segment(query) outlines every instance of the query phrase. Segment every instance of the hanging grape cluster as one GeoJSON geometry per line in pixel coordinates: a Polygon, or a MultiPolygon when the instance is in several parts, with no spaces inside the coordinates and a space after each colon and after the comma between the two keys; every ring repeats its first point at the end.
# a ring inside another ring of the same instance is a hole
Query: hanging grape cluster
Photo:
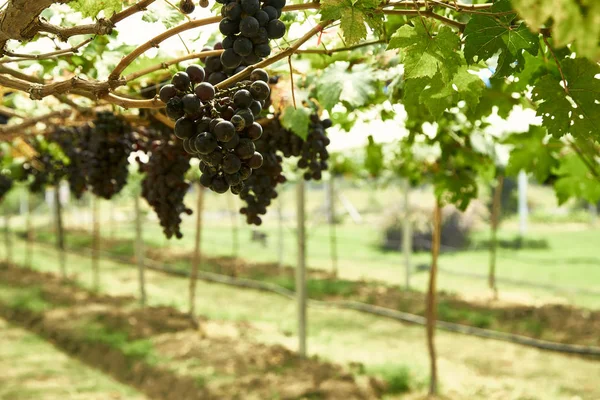
{"type": "Polygon", "coordinates": [[[149,162],[142,167],[145,176],[142,182],[142,196],[146,199],[157,215],[166,237],[171,238],[174,234],[178,239],[183,236],[180,230],[181,218],[180,213],[192,214],[192,210],[186,207],[183,201],[190,185],[185,179],[185,175],[190,166],[190,156],[182,150],[181,146],[168,138],[153,141],[149,162]]]}
{"type": "Polygon", "coordinates": [[[60,128],[56,130],[49,136],[49,140],[58,144],[62,150],[69,159],[69,163],[65,168],[70,190],[78,200],[83,194],[87,189],[87,182],[84,165],[85,163],[85,155],[84,148],[86,143],[90,140],[91,134],[91,128],[88,124],[75,128],[60,128]]]}
{"type": "Polygon", "coordinates": [[[252,174],[246,183],[239,197],[247,204],[239,210],[246,218],[248,224],[260,225],[262,222],[260,215],[266,214],[267,208],[278,195],[275,189],[278,184],[286,181],[282,168],[283,157],[277,153],[277,139],[274,135],[273,124],[268,124],[264,127],[263,134],[260,139],[256,141],[256,149],[263,157],[263,166],[252,174]]]}
{"type": "Polygon", "coordinates": [[[240,213],[246,216],[246,220],[250,224],[260,225],[262,221],[260,215],[266,214],[267,208],[273,199],[277,197],[276,185],[286,181],[282,167],[283,158],[300,157],[298,161],[298,168],[305,170],[302,177],[307,180],[316,179],[321,179],[322,172],[328,168],[326,160],[330,157],[326,147],[330,142],[324,132],[332,125],[329,119],[321,120],[317,114],[312,114],[310,118],[308,135],[306,141],[282,126],[278,117],[269,119],[263,128],[263,135],[256,143],[257,150],[263,155],[264,165],[247,180],[239,197],[247,204],[240,209],[240,213]]]}
{"type": "Polygon", "coordinates": [[[134,138],[130,126],[122,119],[110,112],[99,112],[93,125],[91,136],[85,149],[84,164],[85,173],[88,179],[88,183],[93,193],[102,198],[109,199],[120,191],[126,185],[128,174],[128,158],[133,148],[134,138]]]}
{"type": "Polygon", "coordinates": [[[223,52],[220,57],[223,68],[232,69],[239,67],[243,62],[250,65],[258,62],[261,58],[270,56],[271,50],[269,43],[270,39],[278,39],[284,37],[286,30],[286,26],[279,18],[285,5],[286,0],[267,0],[263,1],[255,0],[217,0],[223,4],[221,11],[222,19],[219,25],[219,30],[225,37],[222,42],[223,52]]]}
{"type": "Polygon", "coordinates": [[[185,151],[200,158],[200,169],[202,173],[199,183],[218,193],[224,193],[230,189],[232,193],[239,194],[243,187],[243,182],[249,178],[253,170],[260,168],[263,162],[263,156],[256,151],[254,142],[262,135],[262,127],[254,121],[261,111],[265,100],[269,95],[268,74],[262,69],[255,69],[250,76],[250,80],[243,81],[228,89],[218,90],[211,84],[203,81],[206,72],[200,65],[189,65],[185,72],[179,72],[174,75],[171,83],[161,88],[159,96],[163,102],[167,103],[167,115],[175,121],[175,135],[182,141],[185,151]]]}
{"type": "Polygon", "coordinates": [[[43,193],[48,185],[55,186],[65,176],[67,171],[65,163],[56,157],[49,151],[47,142],[36,138],[32,140],[29,144],[35,152],[36,156],[23,164],[23,173],[20,179],[27,180],[30,176],[34,178],[29,182],[29,188],[32,193],[43,193]]]}

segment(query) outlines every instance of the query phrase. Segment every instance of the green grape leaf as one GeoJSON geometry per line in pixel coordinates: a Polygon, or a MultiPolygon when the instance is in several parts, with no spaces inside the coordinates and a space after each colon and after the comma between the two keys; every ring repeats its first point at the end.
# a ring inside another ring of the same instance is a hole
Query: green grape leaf
{"type": "Polygon", "coordinates": [[[521,170],[533,173],[537,181],[541,183],[545,182],[551,174],[553,169],[558,165],[557,153],[555,149],[561,148],[559,140],[552,137],[546,144],[544,141],[547,135],[547,131],[544,127],[538,126],[532,126],[528,132],[511,135],[503,142],[514,146],[510,154],[509,160],[505,171],[506,175],[513,176],[517,176],[521,170]]]}
{"type": "Polygon", "coordinates": [[[465,65],[454,76],[452,80],[449,84],[445,84],[441,79],[433,79],[428,86],[421,91],[419,98],[419,102],[426,105],[432,116],[436,118],[440,116],[447,109],[458,103],[460,100],[464,100],[471,110],[476,108],[484,88],[484,82],[476,75],[469,73],[465,65]]]}
{"type": "Polygon", "coordinates": [[[510,91],[519,92],[526,90],[528,85],[534,85],[538,78],[551,71],[554,72],[556,69],[555,64],[551,61],[553,56],[544,54],[541,52],[536,56],[531,55],[527,52],[523,52],[523,67],[520,71],[513,74],[516,79],[510,85],[510,91]]]}
{"type": "Polygon", "coordinates": [[[537,54],[539,46],[538,35],[531,32],[523,22],[513,27],[512,22],[516,16],[511,7],[510,0],[500,0],[492,6],[490,15],[480,14],[474,14],[466,25],[464,33],[465,37],[465,45],[464,52],[466,60],[470,64],[491,58],[498,52],[498,63],[495,74],[497,76],[507,76],[522,69],[524,61],[522,55],[523,49],[533,55],[537,54]]]}
{"type": "Polygon", "coordinates": [[[533,91],[533,100],[539,102],[537,114],[543,118],[543,123],[548,129],[549,133],[558,138],[568,133],[577,138],[600,140],[600,79],[596,78],[600,72],[600,65],[583,58],[568,59],[562,61],[561,65],[566,83],[566,91],[562,85],[561,79],[548,73],[539,79],[533,91]]]}
{"type": "Polygon", "coordinates": [[[150,23],[154,23],[159,21],[160,17],[157,10],[149,9],[144,12],[144,13],[142,17],[142,21],[150,23]]]}
{"type": "Polygon", "coordinates": [[[377,10],[381,0],[322,0],[320,9],[322,20],[340,20],[340,27],[343,33],[343,36],[347,44],[352,45],[367,37],[367,32],[366,23],[373,29],[379,31],[383,25],[383,14],[377,10]]]}
{"type": "Polygon", "coordinates": [[[350,70],[350,64],[346,62],[338,62],[326,68],[316,82],[316,95],[320,105],[325,109],[330,110],[341,101],[352,107],[359,107],[368,104],[370,98],[375,92],[374,84],[375,80],[374,72],[368,65],[359,65],[353,66],[350,70]]]}
{"type": "Polygon", "coordinates": [[[303,139],[307,138],[310,121],[311,110],[307,108],[303,107],[295,108],[292,106],[288,106],[284,111],[281,120],[283,127],[291,131],[303,139]]]}
{"type": "Polygon", "coordinates": [[[75,11],[81,13],[83,17],[91,17],[96,18],[101,11],[104,11],[104,16],[109,19],[114,14],[122,10],[123,2],[119,0],[73,0],[67,3],[75,11]]]}
{"type": "Polygon", "coordinates": [[[460,39],[448,26],[442,26],[436,36],[432,36],[431,32],[435,29],[436,23],[416,20],[414,26],[404,25],[393,34],[387,49],[400,49],[404,59],[405,79],[411,79],[425,77],[432,78],[439,73],[444,82],[449,82],[463,61],[458,51],[460,47],[460,39]]]}
{"type": "Polygon", "coordinates": [[[561,47],[574,42],[574,49],[579,56],[587,57],[596,61],[600,56],[600,43],[598,39],[600,35],[600,2],[596,0],[511,0],[515,10],[527,23],[533,29],[537,30],[541,28],[551,19],[552,23],[552,37],[556,46],[561,47]]]}
{"type": "Polygon", "coordinates": [[[582,198],[594,204],[600,201],[600,181],[590,171],[585,163],[579,158],[577,154],[571,153],[561,158],[559,167],[554,171],[559,177],[554,185],[555,190],[559,204],[564,204],[570,197],[582,198]]]}

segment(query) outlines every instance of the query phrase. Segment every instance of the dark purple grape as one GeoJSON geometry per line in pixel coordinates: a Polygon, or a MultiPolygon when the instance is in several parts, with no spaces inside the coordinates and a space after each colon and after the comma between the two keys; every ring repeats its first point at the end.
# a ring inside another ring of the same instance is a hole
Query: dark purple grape
{"type": "Polygon", "coordinates": [[[186,92],[190,90],[191,81],[190,78],[187,73],[179,71],[172,78],[172,83],[177,90],[186,92]]]}
{"type": "Polygon", "coordinates": [[[223,157],[223,165],[222,163],[223,171],[227,174],[232,174],[236,173],[240,170],[242,163],[241,165],[241,161],[235,154],[229,153],[223,157]]]}
{"type": "Polygon", "coordinates": [[[255,152],[252,157],[248,160],[248,166],[253,169],[256,169],[260,168],[263,164],[263,158],[261,154],[257,152],[255,152]]]}
{"type": "Polygon", "coordinates": [[[190,14],[195,10],[195,6],[192,0],[181,0],[179,4],[179,7],[182,13],[186,14],[190,14]]]}
{"type": "Polygon", "coordinates": [[[217,193],[221,194],[227,192],[225,191],[229,190],[229,186],[223,177],[216,177],[212,179],[212,184],[210,188],[217,193]]]}
{"type": "Polygon", "coordinates": [[[235,127],[231,122],[227,121],[220,121],[215,127],[213,131],[218,141],[225,143],[230,141],[236,133],[235,127]]]}
{"type": "Polygon", "coordinates": [[[244,117],[239,115],[235,115],[231,118],[231,122],[234,126],[236,131],[241,132],[245,127],[245,119],[243,118],[244,117]]]}
{"type": "Polygon", "coordinates": [[[269,97],[270,93],[270,88],[268,84],[262,81],[256,81],[251,84],[250,89],[249,88],[250,93],[255,100],[265,100],[269,97]]]}
{"type": "Polygon", "coordinates": [[[198,153],[203,154],[208,154],[214,151],[218,146],[217,140],[212,133],[208,132],[203,132],[198,135],[194,140],[192,146],[196,149],[198,153]]]}
{"type": "Polygon", "coordinates": [[[281,21],[277,19],[274,19],[269,22],[266,29],[267,29],[268,37],[272,39],[277,39],[281,38],[285,35],[286,29],[286,28],[285,24],[281,21]]]}
{"type": "Polygon", "coordinates": [[[177,95],[178,92],[174,85],[170,84],[167,84],[160,89],[159,93],[159,97],[162,102],[166,103],[177,95]]]}
{"type": "Polygon", "coordinates": [[[222,67],[220,59],[220,55],[215,55],[217,56],[210,56],[206,58],[206,62],[205,63],[206,67],[206,71],[210,71],[211,73],[219,71],[223,68],[222,67]]]}
{"type": "Polygon", "coordinates": [[[269,79],[269,75],[268,74],[264,69],[258,68],[252,71],[250,75],[250,80],[255,81],[262,81],[266,83],[268,83],[269,79]]]}
{"type": "Polygon", "coordinates": [[[251,37],[257,34],[260,27],[259,23],[257,19],[251,16],[243,17],[239,25],[239,29],[242,35],[247,37],[251,37]]]}
{"type": "Polygon", "coordinates": [[[235,151],[235,153],[240,159],[245,160],[249,159],[253,156],[256,149],[254,143],[249,139],[240,139],[240,143],[236,146],[235,151]]]}
{"type": "Polygon", "coordinates": [[[236,131],[236,133],[234,135],[228,142],[224,143],[223,144],[223,148],[230,150],[233,150],[239,143],[240,138],[236,131]]]}
{"type": "Polygon", "coordinates": [[[241,177],[244,181],[248,179],[252,174],[252,169],[246,165],[242,165],[239,172],[241,177]]]}
{"type": "Polygon", "coordinates": [[[221,15],[226,18],[236,21],[240,19],[242,14],[242,7],[236,2],[229,2],[222,7],[221,11],[221,15]]]}
{"type": "Polygon", "coordinates": [[[263,132],[263,129],[261,125],[256,122],[254,122],[246,131],[247,135],[250,140],[254,141],[258,140],[261,136],[263,132]]]}
{"type": "Polygon", "coordinates": [[[204,173],[200,176],[200,184],[205,187],[208,188],[212,185],[213,177],[208,174],[204,173]]]}
{"type": "Polygon", "coordinates": [[[254,99],[249,91],[245,89],[241,89],[234,94],[233,101],[235,106],[239,108],[248,108],[251,104],[254,99]]]}
{"type": "Polygon", "coordinates": [[[180,118],[184,116],[185,112],[184,113],[182,99],[178,97],[174,97],[168,101],[166,108],[166,113],[168,117],[172,120],[176,121],[180,118]]]}
{"type": "Polygon", "coordinates": [[[208,79],[207,81],[212,84],[215,85],[222,82],[227,79],[227,75],[221,72],[215,72],[210,74],[208,79]]]}
{"type": "Polygon", "coordinates": [[[181,118],[176,121],[174,129],[174,133],[180,140],[186,139],[192,137],[196,133],[194,121],[190,119],[185,118],[181,118]]]}
{"type": "Polygon", "coordinates": [[[208,101],[213,99],[215,95],[215,89],[213,85],[213,84],[206,82],[202,82],[196,86],[195,91],[196,96],[202,101],[208,101]]]}
{"type": "Polygon", "coordinates": [[[254,117],[250,109],[246,108],[242,109],[239,109],[236,113],[236,115],[238,115],[244,118],[244,126],[246,127],[250,127],[254,122],[254,117]]]}
{"type": "Polygon", "coordinates": [[[199,65],[195,64],[191,64],[186,68],[186,72],[188,75],[192,83],[199,83],[203,81],[205,77],[205,72],[203,67],[199,65]]]}
{"type": "Polygon", "coordinates": [[[260,26],[262,27],[267,25],[269,21],[270,21],[269,16],[264,10],[258,10],[254,15],[254,16],[257,20],[258,21],[260,26]]]}
{"type": "Polygon", "coordinates": [[[200,111],[201,103],[197,96],[193,94],[186,94],[182,99],[183,108],[184,112],[188,115],[197,115],[200,111]]]}
{"type": "Polygon", "coordinates": [[[269,21],[278,19],[279,18],[277,9],[275,7],[271,6],[266,6],[261,9],[265,12],[266,12],[269,18],[269,21]]]}
{"type": "Polygon", "coordinates": [[[262,111],[262,107],[259,101],[253,101],[249,107],[254,117],[258,117],[261,111],[262,111]]]}
{"type": "Polygon", "coordinates": [[[241,55],[237,54],[235,50],[232,48],[228,49],[226,49],[221,55],[221,64],[226,68],[236,68],[239,66],[242,61],[242,59],[241,55]]]}
{"type": "Polygon", "coordinates": [[[269,56],[271,52],[271,48],[270,48],[269,44],[259,44],[254,47],[254,53],[256,56],[264,58],[269,56]]]}
{"type": "Polygon", "coordinates": [[[233,49],[238,55],[243,56],[247,56],[253,53],[253,44],[251,40],[245,37],[238,37],[233,44],[233,49]]]}
{"type": "Polygon", "coordinates": [[[240,31],[240,22],[229,18],[225,18],[221,20],[219,25],[219,29],[222,34],[226,36],[230,35],[234,35],[240,31]]]}
{"type": "Polygon", "coordinates": [[[259,0],[241,0],[241,7],[244,12],[249,15],[253,15],[258,11],[260,10],[260,5],[259,0]]]}

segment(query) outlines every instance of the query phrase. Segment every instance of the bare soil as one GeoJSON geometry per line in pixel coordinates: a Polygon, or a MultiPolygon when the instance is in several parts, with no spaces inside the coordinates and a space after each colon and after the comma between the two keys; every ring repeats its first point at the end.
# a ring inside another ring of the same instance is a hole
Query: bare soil
{"type": "Polygon", "coordinates": [[[62,349],[85,362],[106,372],[123,382],[138,388],[150,398],[163,400],[226,399],[353,399],[375,399],[381,397],[382,383],[371,379],[358,380],[340,366],[321,361],[317,358],[303,359],[283,347],[260,344],[252,340],[254,328],[248,323],[239,323],[201,320],[198,330],[187,315],[168,307],[136,308],[132,298],[97,295],[75,285],[61,282],[56,276],[5,265],[0,271],[0,282],[16,287],[41,287],[41,297],[52,306],[48,310],[41,312],[12,308],[0,302],[0,316],[17,323],[46,338],[62,349]],[[100,341],[90,341],[84,329],[92,323],[99,323],[111,332],[125,332],[129,341],[144,339],[151,341],[153,353],[160,361],[152,362],[125,354],[121,349],[100,341]]]}

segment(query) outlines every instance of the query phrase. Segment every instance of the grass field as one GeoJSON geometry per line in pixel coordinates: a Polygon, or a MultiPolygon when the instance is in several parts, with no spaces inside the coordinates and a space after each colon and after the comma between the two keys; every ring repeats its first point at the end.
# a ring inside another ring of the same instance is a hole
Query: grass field
{"type": "MultiPolygon", "coordinates": [[[[546,241],[549,248],[516,250],[499,249],[496,275],[500,280],[504,278],[529,282],[536,284],[557,286],[551,289],[522,286],[499,282],[500,299],[509,302],[535,304],[558,302],[593,308],[600,308],[600,297],[584,293],[576,289],[600,290],[600,254],[597,247],[600,242],[600,227],[593,227],[586,223],[569,223],[531,222],[528,238],[546,241]]],[[[278,262],[280,241],[283,249],[283,263],[295,266],[296,258],[296,244],[293,193],[289,190],[280,197],[285,206],[282,235],[276,218],[271,217],[259,228],[247,226],[240,216],[229,213],[237,199],[229,198],[218,203],[220,197],[207,192],[202,251],[209,255],[236,255],[248,261],[278,262]],[[253,229],[267,234],[266,246],[251,240],[253,229]],[[238,244],[234,250],[235,237],[238,244]]],[[[381,251],[379,244],[381,240],[381,227],[386,215],[379,213],[366,214],[367,223],[356,224],[346,218],[343,224],[337,226],[337,237],[339,277],[352,280],[367,279],[403,285],[406,280],[402,253],[381,251]]],[[[488,299],[490,295],[486,280],[452,274],[451,272],[486,275],[490,256],[484,249],[441,254],[439,289],[458,293],[468,299],[488,299]]],[[[307,254],[309,267],[327,270],[331,269],[331,258],[329,228],[318,211],[321,193],[317,192],[311,194],[309,205],[313,217],[308,222],[307,254]]],[[[182,227],[184,239],[166,241],[156,220],[147,221],[144,225],[144,241],[154,248],[165,247],[188,251],[193,248],[194,234],[194,216],[184,216],[182,227]]],[[[109,221],[107,205],[103,205],[104,217],[101,227],[103,235],[115,238],[133,238],[134,230],[130,205],[123,199],[120,205],[113,210],[113,222],[109,221]]],[[[67,226],[90,229],[88,209],[75,207],[66,216],[67,226]]],[[[518,233],[517,221],[513,218],[504,222],[499,233],[500,238],[513,239],[518,233]]],[[[411,285],[418,290],[425,290],[428,275],[426,271],[414,270],[411,285]]],[[[357,190],[349,192],[358,208],[368,210],[368,196],[357,190]]],[[[479,224],[472,236],[473,241],[487,240],[489,233],[485,224],[479,224]]],[[[419,265],[429,265],[430,254],[419,253],[412,256],[413,269],[419,265]]],[[[379,199],[399,195],[392,188],[377,194],[379,199]]],[[[189,195],[188,205],[195,204],[194,195],[189,195]]],[[[154,214],[150,211],[147,218],[154,219],[154,214]]]]}
{"type": "Polygon", "coordinates": [[[111,399],[142,400],[147,398],[131,388],[121,384],[101,373],[67,356],[39,337],[0,319],[0,387],[0,400],[57,400],[61,399],[78,400],[102,400],[111,399]]]}
{"type": "MultiPolygon", "coordinates": [[[[600,390],[595,380],[600,374],[599,362],[546,352],[515,345],[454,334],[438,332],[437,337],[443,393],[454,399],[568,399],[577,398],[594,400],[600,397],[600,390]]],[[[309,352],[340,363],[361,363],[368,372],[382,375],[406,385],[417,394],[422,393],[427,376],[427,356],[423,329],[349,311],[309,309],[309,352]]],[[[255,339],[267,343],[276,343],[295,348],[295,303],[274,295],[199,282],[197,308],[201,314],[211,318],[235,321],[246,321],[255,328],[255,339]]],[[[148,291],[151,304],[169,304],[185,311],[187,282],[182,279],[148,272],[148,291]]],[[[108,261],[101,261],[103,290],[112,294],[137,294],[136,270],[108,261]]],[[[69,254],[68,259],[68,271],[85,284],[91,283],[90,259],[69,254]]],[[[34,268],[54,272],[58,270],[55,251],[44,246],[35,246],[34,268]]],[[[15,258],[23,259],[23,242],[15,242],[15,258]]]]}

